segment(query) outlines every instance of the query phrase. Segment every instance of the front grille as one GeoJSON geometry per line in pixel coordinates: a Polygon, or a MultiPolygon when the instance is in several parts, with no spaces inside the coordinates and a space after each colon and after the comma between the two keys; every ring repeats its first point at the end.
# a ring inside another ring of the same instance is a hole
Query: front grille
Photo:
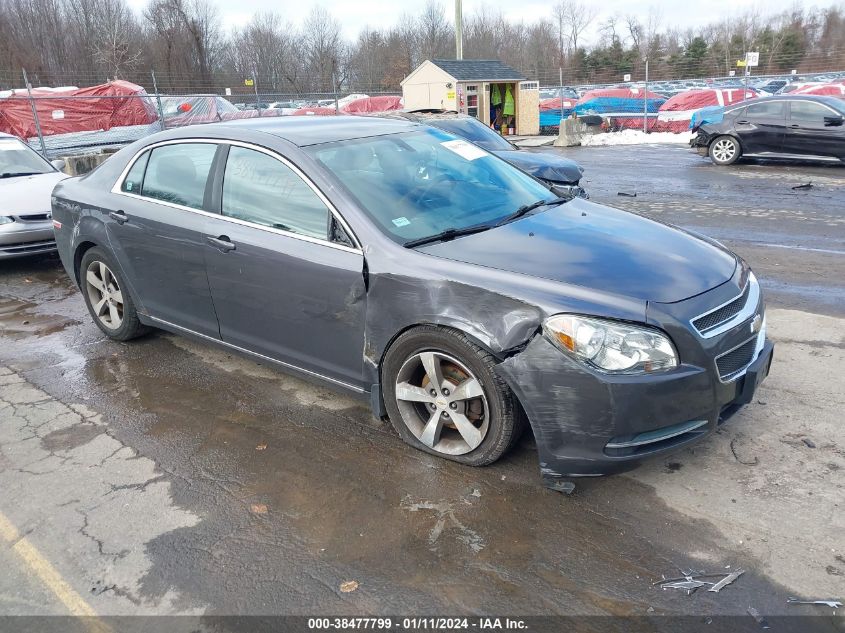
{"type": "Polygon", "coordinates": [[[53,240],[47,240],[43,241],[0,245],[0,254],[16,255],[21,254],[25,254],[31,252],[40,252],[44,250],[51,250],[56,248],[56,242],[53,240]]]}
{"type": "Polygon", "coordinates": [[[724,381],[728,381],[744,370],[753,360],[757,344],[757,337],[755,336],[736,348],[724,354],[716,359],[716,363],[720,378],[724,381]]]}
{"type": "Polygon", "coordinates": [[[42,222],[50,219],[50,214],[46,213],[40,214],[30,214],[23,216],[15,216],[18,221],[24,222],[42,222]]]}
{"type": "Polygon", "coordinates": [[[701,334],[705,334],[713,330],[734,317],[741,311],[747,302],[750,291],[751,284],[747,283],[744,290],[741,295],[727,304],[709,313],[703,315],[693,320],[693,325],[701,334]]]}

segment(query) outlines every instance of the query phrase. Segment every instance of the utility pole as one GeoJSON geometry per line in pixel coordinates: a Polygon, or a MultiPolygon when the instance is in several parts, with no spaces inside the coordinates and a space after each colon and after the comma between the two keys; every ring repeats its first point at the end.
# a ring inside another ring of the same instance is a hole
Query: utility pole
{"type": "Polygon", "coordinates": [[[644,134],[648,132],[648,97],[649,75],[649,59],[646,55],[645,60],[645,83],[644,106],[643,130],[644,134]]]}
{"type": "Polygon", "coordinates": [[[463,60],[462,33],[462,0],[455,0],[455,25],[456,47],[456,60],[463,60]]]}

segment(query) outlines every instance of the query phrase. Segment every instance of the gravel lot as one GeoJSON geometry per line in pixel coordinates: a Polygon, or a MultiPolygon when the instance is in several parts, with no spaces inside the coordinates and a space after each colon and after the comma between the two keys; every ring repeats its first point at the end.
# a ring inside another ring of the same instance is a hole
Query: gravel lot
{"type": "Polygon", "coordinates": [[[845,426],[845,167],[751,164],[719,169],[681,146],[537,149],[562,152],[584,164],[591,199],[710,234],[749,259],[768,294],[770,335],[777,343],[772,371],[754,402],[703,443],[626,475],[583,482],[571,498],[541,488],[531,436],[502,462],[484,469],[464,468],[411,449],[358,402],[218,349],[159,332],[127,345],[104,340],[55,257],[0,262],[0,569],[0,614],[195,614],[639,614],[744,615],[750,605],[765,615],[824,613],[818,607],[786,606],[786,596],[845,599],[845,426]],[[690,568],[717,571],[741,568],[747,573],[721,593],[662,591],[652,583],[690,568]],[[38,571],[37,558],[49,563],[67,591],[60,593],[38,571]],[[35,559],[21,555],[21,542],[39,554],[35,559]],[[340,590],[349,580],[359,583],[353,592],[340,590]],[[812,189],[791,189],[812,180],[812,189]]]}

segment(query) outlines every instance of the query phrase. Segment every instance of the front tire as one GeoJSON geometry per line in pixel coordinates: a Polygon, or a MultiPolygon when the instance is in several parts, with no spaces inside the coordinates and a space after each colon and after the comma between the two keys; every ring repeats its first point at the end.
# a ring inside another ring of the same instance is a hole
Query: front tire
{"type": "Polygon", "coordinates": [[[483,466],[495,462],[518,440],[524,425],[524,415],[514,395],[506,384],[495,372],[496,359],[458,331],[432,326],[422,326],[402,334],[389,349],[382,368],[382,381],[385,403],[392,424],[404,441],[425,452],[472,466],[483,466]]]}
{"type": "Polygon", "coordinates": [[[139,321],[135,305],[120,272],[111,255],[99,247],[94,247],[85,252],[81,260],[78,273],[83,296],[89,311],[95,323],[109,338],[119,341],[125,341],[138,337],[146,332],[147,328],[139,321]]]}
{"type": "Polygon", "coordinates": [[[709,153],[712,162],[717,165],[730,165],[735,163],[741,156],[741,148],[738,140],[731,136],[724,135],[718,137],[710,144],[709,153]]]}

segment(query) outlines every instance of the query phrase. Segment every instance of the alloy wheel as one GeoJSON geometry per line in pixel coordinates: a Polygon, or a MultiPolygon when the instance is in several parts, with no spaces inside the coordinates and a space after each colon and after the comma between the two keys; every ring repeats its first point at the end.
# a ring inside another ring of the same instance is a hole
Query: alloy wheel
{"type": "Polygon", "coordinates": [[[120,328],[123,322],[124,305],[122,292],[115,276],[105,263],[94,260],[88,266],[86,272],[86,290],[94,313],[99,321],[108,328],[115,330],[120,328]]]}
{"type": "Polygon", "coordinates": [[[438,351],[426,351],[414,355],[407,359],[398,373],[395,386],[396,401],[404,423],[417,439],[432,450],[449,455],[461,455],[473,451],[482,443],[489,429],[489,409],[482,384],[470,370],[455,358],[438,351]]]}
{"type": "Polygon", "coordinates": [[[735,143],[728,139],[722,139],[717,141],[713,147],[713,157],[719,162],[728,162],[733,158],[736,152],[735,143]]]}

